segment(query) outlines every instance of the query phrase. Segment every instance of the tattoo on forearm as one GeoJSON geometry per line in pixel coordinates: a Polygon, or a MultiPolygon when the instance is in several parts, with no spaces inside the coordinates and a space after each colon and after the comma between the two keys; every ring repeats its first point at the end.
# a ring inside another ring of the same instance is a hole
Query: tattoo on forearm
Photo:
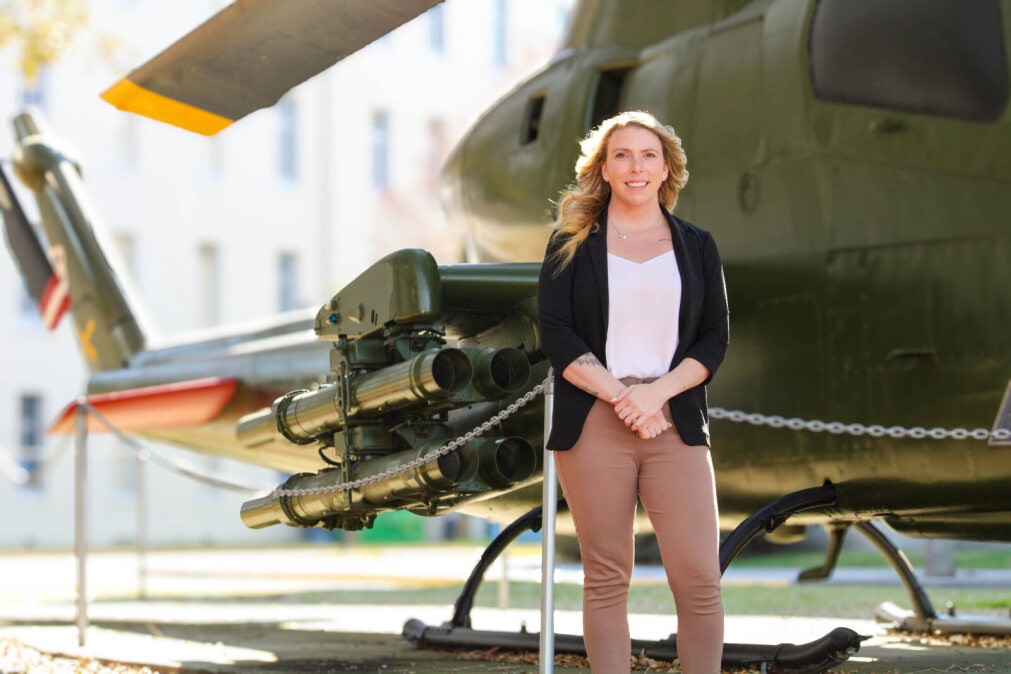
{"type": "Polygon", "coordinates": [[[591,387],[587,386],[582,386],[583,390],[584,390],[591,395],[595,397],[598,397],[598,392],[592,389],[591,387]]]}
{"type": "Polygon", "coordinates": [[[602,366],[602,365],[597,357],[591,353],[588,353],[578,357],[574,362],[580,365],[593,365],[602,366]]]}

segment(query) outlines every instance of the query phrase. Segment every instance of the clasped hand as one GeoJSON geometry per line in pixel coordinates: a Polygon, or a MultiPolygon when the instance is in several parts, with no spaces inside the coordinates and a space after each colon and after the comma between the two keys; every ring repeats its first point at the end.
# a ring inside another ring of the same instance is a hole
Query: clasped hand
{"type": "Polygon", "coordinates": [[[643,439],[651,439],[658,436],[664,431],[672,427],[671,423],[667,421],[662,412],[662,406],[666,401],[662,394],[649,384],[634,384],[625,388],[611,401],[616,413],[629,428],[635,432],[643,439]]]}

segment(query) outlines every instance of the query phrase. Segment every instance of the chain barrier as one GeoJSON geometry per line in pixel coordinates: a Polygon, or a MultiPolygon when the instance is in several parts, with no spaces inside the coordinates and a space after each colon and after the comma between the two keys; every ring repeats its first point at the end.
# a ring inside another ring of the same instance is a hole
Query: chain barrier
{"type": "MultiPolygon", "coordinates": [[[[753,413],[715,407],[709,409],[711,418],[760,426],[859,436],[923,439],[989,440],[1004,441],[1011,440],[1011,430],[1005,429],[988,430],[984,429],[904,427],[900,426],[865,425],[857,423],[828,422],[753,413]]],[[[333,486],[302,489],[275,489],[270,495],[284,497],[318,495],[353,490],[407,472],[423,464],[447,454],[485,432],[542,393],[548,382],[547,378],[501,412],[470,431],[424,456],[415,459],[397,468],[393,468],[371,477],[333,486]]]]}
{"type": "Polygon", "coordinates": [[[31,477],[32,472],[22,467],[9,451],[0,447],[0,475],[16,486],[22,486],[28,483],[31,477]]]}
{"type": "Polygon", "coordinates": [[[137,440],[125,434],[117,428],[101,413],[87,401],[78,403],[85,409],[87,414],[93,415],[100,424],[118,439],[137,453],[139,461],[149,461],[165,469],[205,485],[246,495],[262,493],[269,488],[254,486],[232,482],[224,479],[206,476],[195,469],[165,458],[153,452],[137,440]]]}
{"type": "Polygon", "coordinates": [[[969,439],[984,441],[990,440],[1003,441],[1011,440],[1011,430],[1001,428],[992,431],[982,428],[973,429],[959,428],[935,428],[870,425],[856,423],[828,422],[817,420],[808,420],[794,417],[788,418],[776,415],[766,415],[714,407],[709,410],[711,418],[726,420],[737,423],[745,423],[756,426],[766,426],[774,428],[787,428],[791,430],[803,430],[818,433],[824,432],[857,436],[881,437],[943,440],[948,439],[964,440],[969,439]]]}
{"type": "Polygon", "coordinates": [[[54,468],[57,463],[62,460],[70,446],[71,435],[62,437],[56,448],[51,451],[49,456],[42,462],[30,469],[23,468],[8,450],[0,449],[0,474],[16,486],[22,486],[39,483],[48,472],[54,468]]]}
{"type": "Polygon", "coordinates": [[[545,378],[542,382],[534,387],[523,396],[512,403],[505,409],[469,431],[425,455],[417,458],[401,466],[389,469],[376,475],[346,483],[324,487],[300,489],[276,489],[269,495],[283,497],[319,495],[353,490],[412,470],[439,457],[445,455],[485,433],[495,425],[500,423],[543,392],[549,380],[545,378]]]}
{"type": "MultiPolygon", "coordinates": [[[[946,439],[987,441],[991,439],[1002,442],[1011,440],[1011,430],[1002,428],[991,431],[987,429],[904,427],[835,422],[769,415],[713,407],[708,410],[711,418],[752,425],[803,431],[861,436],[942,440],[946,439]]],[[[487,432],[544,392],[548,381],[544,380],[503,410],[464,434],[432,451],[401,466],[389,469],[376,475],[346,483],[324,487],[301,489],[273,489],[268,495],[284,497],[318,495],[353,490],[407,472],[453,451],[487,432]]],[[[166,469],[207,485],[247,494],[263,493],[266,489],[206,476],[192,469],[159,456],[133,438],[121,432],[103,415],[87,402],[82,402],[83,407],[108,430],[137,453],[140,460],[149,460],[166,469]]]]}

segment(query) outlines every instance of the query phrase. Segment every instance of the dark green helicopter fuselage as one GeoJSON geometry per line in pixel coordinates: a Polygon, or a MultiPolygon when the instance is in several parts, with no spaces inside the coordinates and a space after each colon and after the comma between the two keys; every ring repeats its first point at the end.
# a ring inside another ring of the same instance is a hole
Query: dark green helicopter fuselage
{"type": "MultiPolygon", "coordinates": [[[[629,30],[629,22],[672,15],[666,3],[636,3],[618,31],[600,22],[582,29],[590,42],[569,47],[548,67],[500,101],[480,120],[446,167],[446,194],[451,213],[471,233],[471,250],[485,259],[504,259],[520,247],[528,260],[540,259],[549,231],[549,203],[571,179],[578,139],[601,118],[622,109],[647,109],[676,128],[684,141],[691,175],[676,212],[714,233],[723,257],[731,310],[731,347],[710,391],[711,406],[815,420],[907,427],[992,428],[1011,374],[1011,126],[1007,110],[1009,2],[978,3],[958,21],[938,27],[947,3],[908,3],[753,2],[727,16],[654,43],[652,29],[629,30]]],[[[1011,449],[976,440],[912,439],[766,428],[716,420],[712,426],[721,508],[728,525],[783,494],[832,481],[845,517],[883,517],[904,533],[1011,541],[1011,449]]]]}

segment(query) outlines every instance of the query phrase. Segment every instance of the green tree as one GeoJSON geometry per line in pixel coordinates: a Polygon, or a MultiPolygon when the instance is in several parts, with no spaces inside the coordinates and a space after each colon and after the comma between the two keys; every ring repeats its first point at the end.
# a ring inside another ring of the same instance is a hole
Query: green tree
{"type": "Polygon", "coordinates": [[[89,26],[90,17],[87,0],[0,0],[0,48],[15,44],[20,51],[19,67],[26,79],[33,82],[43,67],[57,60],[72,44],[83,36],[90,35],[89,26]]]}

